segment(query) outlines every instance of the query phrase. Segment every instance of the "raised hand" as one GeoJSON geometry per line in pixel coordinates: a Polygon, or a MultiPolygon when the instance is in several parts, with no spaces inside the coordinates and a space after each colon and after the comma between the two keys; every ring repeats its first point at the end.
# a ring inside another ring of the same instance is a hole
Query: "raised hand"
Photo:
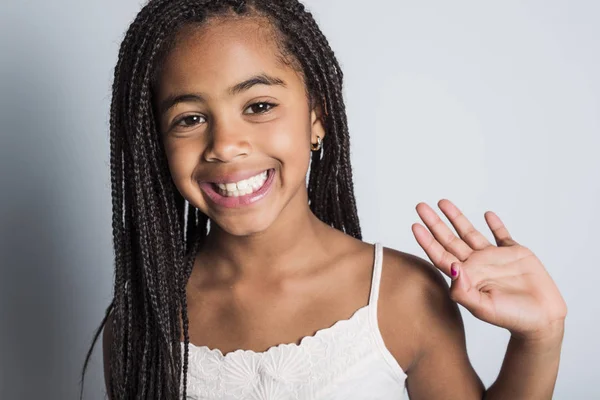
{"type": "Polygon", "coordinates": [[[514,241],[498,216],[489,211],[485,213],[485,219],[494,236],[497,246],[493,245],[477,230],[454,204],[444,199],[439,202],[438,206],[458,233],[458,238],[452,231],[426,203],[419,203],[416,208],[418,214],[429,230],[417,223],[413,224],[412,229],[416,239],[434,265],[452,279],[450,297],[471,312],[475,317],[492,324],[508,329],[513,336],[535,340],[554,334],[558,328],[562,330],[567,311],[566,304],[554,282],[538,258],[527,248],[514,241]]]}

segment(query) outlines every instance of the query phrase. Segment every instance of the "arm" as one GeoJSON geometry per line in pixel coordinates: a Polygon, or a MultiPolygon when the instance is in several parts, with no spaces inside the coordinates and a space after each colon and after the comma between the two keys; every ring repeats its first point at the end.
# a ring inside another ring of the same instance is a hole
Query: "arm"
{"type": "MultiPolygon", "coordinates": [[[[415,321],[415,330],[412,336],[418,339],[416,357],[407,370],[407,388],[411,400],[428,399],[483,399],[487,400],[506,399],[525,399],[529,400],[544,399],[551,399],[557,375],[563,332],[563,323],[559,324],[538,338],[525,338],[515,335],[511,337],[500,373],[494,384],[486,391],[480,379],[472,367],[467,354],[463,321],[457,305],[450,297],[449,288],[439,271],[428,262],[410,254],[402,273],[405,281],[411,281],[410,290],[405,287],[394,289],[404,291],[402,298],[398,297],[394,303],[411,303],[411,319],[415,321]]],[[[405,340],[396,336],[397,341],[405,340]]]]}
{"type": "Polygon", "coordinates": [[[501,370],[496,382],[487,390],[484,400],[508,399],[551,399],[557,376],[564,329],[564,324],[562,323],[552,328],[548,336],[534,340],[529,340],[515,336],[511,337],[501,370]]]}
{"type": "Polygon", "coordinates": [[[447,200],[442,200],[437,204],[458,233],[458,238],[428,205],[421,203],[417,206],[417,212],[429,230],[418,224],[413,224],[413,232],[419,244],[436,267],[452,279],[448,297],[462,305],[478,319],[509,330],[512,336],[499,377],[485,394],[485,399],[505,399],[524,400],[551,399],[556,379],[567,307],[558,289],[541,262],[532,251],[514,241],[501,220],[493,212],[486,212],[484,216],[498,247],[491,244],[481,233],[477,231],[457,207],[447,200]]]}
{"type": "Polygon", "coordinates": [[[384,269],[385,284],[390,286],[389,300],[380,303],[384,311],[382,326],[388,334],[385,338],[393,354],[399,359],[401,346],[411,346],[413,356],[405,371],[407,375],[406,386],[411,400],[428,400],[433,399],[456,400],[481,400],[486,389],[474,370],[467,355],[464,325],[457,304],[450,299],[448,285],[439,271],[426,261],[410,254],[393,251],[388,251],[384,257],[389,267],[384,269]],[[412,343],[408,343],[408,338],[414,338],[412,343]],[[410,325],[410,330],[406,331],[406,325],[410,325]],[[402,315],[398,317],[398,309],[402,315]]]}

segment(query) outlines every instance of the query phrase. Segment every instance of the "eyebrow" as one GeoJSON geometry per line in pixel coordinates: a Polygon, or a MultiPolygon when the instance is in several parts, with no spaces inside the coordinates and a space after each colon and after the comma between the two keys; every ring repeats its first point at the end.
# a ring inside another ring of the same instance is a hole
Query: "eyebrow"
{"type": "MultiPolygon", "coordinates": [[[[278,78],[267,75],[264,73],[262,74],[256,75],[237,84],[229,88],[227,91],[230,95],[235,95],[248,90],[254,86],[258,85],[277,86],[287,87],[284,81],[278,78]]],[[[159,109],[160,116],[162,115],[177,104],[183,102],[187,102],[191,101],[198,102],[202,102],[206,100],[201,93],[184,93],[186,94],[171,95],[161,102],[159,109]]]]}

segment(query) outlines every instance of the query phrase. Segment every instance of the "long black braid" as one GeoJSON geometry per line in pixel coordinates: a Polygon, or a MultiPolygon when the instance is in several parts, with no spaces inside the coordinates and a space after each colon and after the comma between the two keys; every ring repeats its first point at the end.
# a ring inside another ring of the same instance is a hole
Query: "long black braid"
{"type": "Polygon", "coordinates": [[[111,399],[177,399],[186,396],[189,340],[186,295],[186,285],[191,273],[195,256],[203,244],[208,230],[208,218],[183,198],[172,181],[155,114],[153,92],[163,63],[182,27],[200,25],[211,17],[232,15],[266,17],[276,29],[278,43],[284,59],[289,59],[302,75],[311,101],[320,101],[327,134],[323,141],[323,150],[312,155],[308,187],[309,206],[315,215],[329,225],[359,239],[361,234],[353,187],[347,119],[342,93],[343,74],[333,52],[310,12],[297,0],[150,0],[142,9],[130,26],[121,45],[114,75],[110,120],[110,147],[115,265],[114,297],[94,337],[83,367],[81,381],[81,399],[85,372],[94,346],[109,317],[112,321],[113,342],[110,351],[109,395],[111,399]],[[184,337],[183,355],[180,338],[184,337]]]}

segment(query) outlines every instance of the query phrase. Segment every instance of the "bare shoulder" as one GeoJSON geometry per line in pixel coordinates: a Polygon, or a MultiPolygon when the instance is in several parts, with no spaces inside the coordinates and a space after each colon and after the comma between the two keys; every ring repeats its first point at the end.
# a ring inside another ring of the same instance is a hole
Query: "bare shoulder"
{"type": "Polygon", "coordinates": [[[385,343],[388,348],[405,372],[410,372],[424,350],[423,334],[431,332],[423,327],[428,324],[428,320],[438,315],[442,318],[456,318],[456,312],[448,296],[448,285],[439,271],[429,262],[412,254],[384,247],[383,252],[381,281],[378,305],[378,318],[380,330],[385,343]]]}
{"type": "Polygon", "coordinates": [[[382,274],[381,295],[386,298],[385,303],[408,304],[415,317],[426,311],[430,313],[449,312],[449,308],[457,308],[449,296],[449,286],[440,271],[427,260],[412,254],[384,247],[382,274]]]}
{"type": "MultiPolygon", "coordinates": [[[[428,261],[415,255],[386,247],[383,250],[383,267],[382,274],[386,277],[386,281],[391,281],[396,285],[400,285],[403,290],[399,294],[397,290],[389,294],[404,295],[408,294],[417,295],[422,295],[428,293],[442,297],[447,295],[449,287],[441,272],[428,261]]],[[[395,287],[388,284],[392,290],[395,287]]]]}
{"type": "Polygon", "coordinates": [[[442,393],[448,394],[449,387],[437,388],[430,376],[437,376],[436,382],[448,380],[454,382],[457,387],[455,394],[464,396],[456,398],[472,398],[483,390],[481,382],[470,364],[467,354],[463,321],[458,306],[449,296],[449,286],[442,273],[430,262],[418,256],[392,249],[384,248],[380,293],[378,305],[378,319],[381,333],[386,346],[407,374],[407,385],[411,398],[435,398],[442,393]]]}

